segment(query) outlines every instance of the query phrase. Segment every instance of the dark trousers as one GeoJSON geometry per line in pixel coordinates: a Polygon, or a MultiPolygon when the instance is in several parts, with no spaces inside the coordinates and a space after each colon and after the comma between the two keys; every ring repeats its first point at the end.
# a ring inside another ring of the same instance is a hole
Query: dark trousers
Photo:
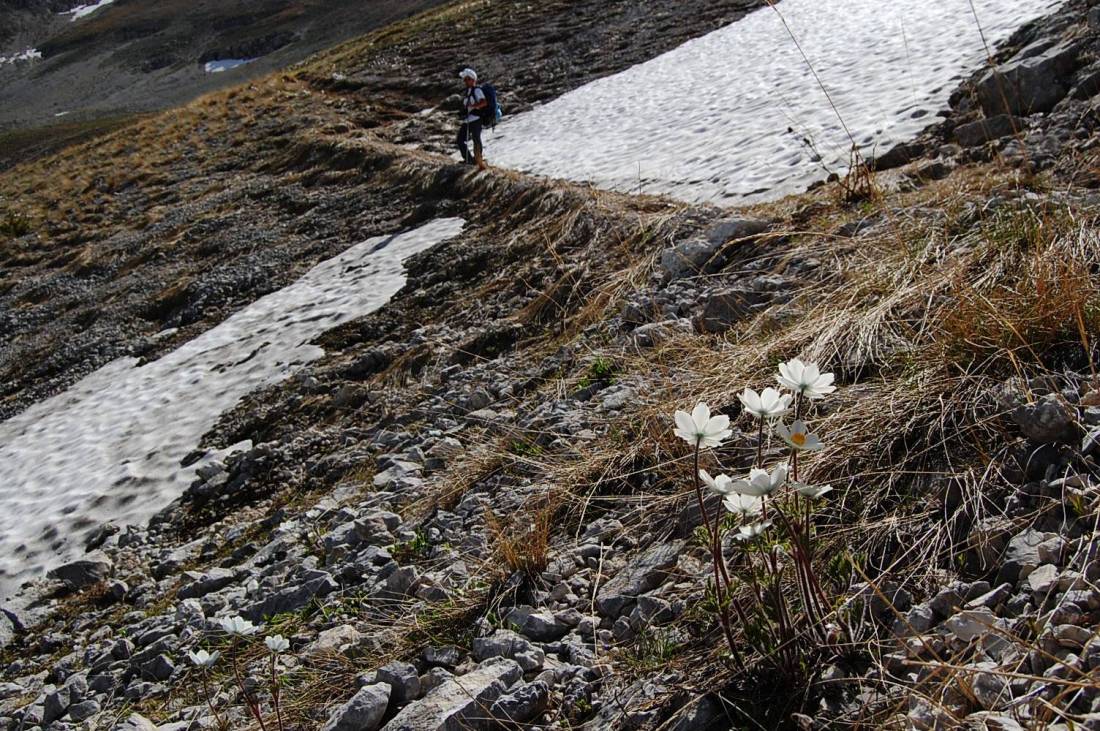
{"type": "Polygon", "coordinates": [[[480,158],[483,149],[481,136],[482,126],[482,122],[479,120],[475,121],[462,123],[459,129],[456,139],[456,144],[465,163],[475,163],[475,157],[471,155],[468,145],[469,140],[473,140],[476,157],[480,158]]]}

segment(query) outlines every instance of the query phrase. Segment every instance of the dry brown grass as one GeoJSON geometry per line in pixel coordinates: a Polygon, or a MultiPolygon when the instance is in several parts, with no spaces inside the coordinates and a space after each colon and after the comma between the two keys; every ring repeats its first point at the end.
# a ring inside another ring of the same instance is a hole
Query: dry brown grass
{"type": "Polygon", "coordinates": [[[554,522],[555,512],[554,505],[535,509],[528,514],[513,517],[504,521],[492,514],[487,515],[487,523],[496,554],[506,567],[514,572],[521,572],[535,578],[547,567],[550,556],[550,543],[554,522]]]}

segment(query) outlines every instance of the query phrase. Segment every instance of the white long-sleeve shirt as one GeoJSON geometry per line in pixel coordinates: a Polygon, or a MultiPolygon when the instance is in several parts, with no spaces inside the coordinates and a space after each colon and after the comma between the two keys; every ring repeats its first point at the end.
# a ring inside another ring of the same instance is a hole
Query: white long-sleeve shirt
{"type": "Polygon", "coordinates": [[[478,121],[482,118],[475,111],[474,107],[478,104],[487,100],[483,91],[480,87],[475,86],[467,90],[464,101],[464,105],[467,112],[467,115],[464,121],[468,122],[478,121]]]}

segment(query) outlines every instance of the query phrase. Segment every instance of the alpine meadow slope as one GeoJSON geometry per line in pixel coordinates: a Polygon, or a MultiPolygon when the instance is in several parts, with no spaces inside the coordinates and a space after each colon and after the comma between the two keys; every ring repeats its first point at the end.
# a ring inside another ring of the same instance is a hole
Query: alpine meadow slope
{"type": "MultiPolygon", "coordinates": [[[[681,46],[766,9],[750,2],[595,2],[474,0],[443,5],[312,57],[293,69],[222,91],[0,174],[0,453],[65,414],[39,414],[110,371],[158,374],[205,345],[213,379],[180,380],[180,439],[141,494],[165,500],[148,523],[70,526],[80,509],[55,524],[77,556],[0,604],[0,729],[723,729],[1100,728],[1098,558],[1100,258],[1096,213],[1100,198],[1100,8],[1069,0],[1010,34],[947,90],[917,90],[947,103],[920,133],[831,167],[811,190],[734,209],[544,177],[497,165],[510,131],[487,137],[488,172],[457,164],[449,145],[459,104],[457,70],[469,64],[500,89],[513,131],[681,46]],[[390,297],[367,281],[361,242],[415,239],[425,226],[440,236],[404,262],[404,286],[390,297]],[[267,365],[281,375],[244,394],[234,390],[211,427],[200,407],[218,397],[217,382],[267,365]],[[334,308],[310,313],[300,287],[316,285],[334,308]]],[[[94,395],[92,414],[142,409],[120,374],[94,395]]],[[[80,450],[59,441],[47,458],[22,462],[14,479],[80,450]]],[[[833,124],[829,107],[805,110],[809,124],[833,124]]],[[[791,169],[775,159],[774,181],[791,169]]]]}

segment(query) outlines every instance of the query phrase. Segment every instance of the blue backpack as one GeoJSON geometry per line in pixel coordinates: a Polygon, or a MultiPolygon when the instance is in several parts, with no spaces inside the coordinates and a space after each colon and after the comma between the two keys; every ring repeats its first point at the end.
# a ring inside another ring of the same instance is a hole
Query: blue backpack
{"type": "Polygon", "coordinates": [[[483,126],[493,128],[502,119],[503,113],[502,109],[498,102],[498,97],[497,92],[494,86],[490,84],[482,84],[480,87],[484,94],[487,102],[486,106],[476,111],[483,122],[483,126]]]}

